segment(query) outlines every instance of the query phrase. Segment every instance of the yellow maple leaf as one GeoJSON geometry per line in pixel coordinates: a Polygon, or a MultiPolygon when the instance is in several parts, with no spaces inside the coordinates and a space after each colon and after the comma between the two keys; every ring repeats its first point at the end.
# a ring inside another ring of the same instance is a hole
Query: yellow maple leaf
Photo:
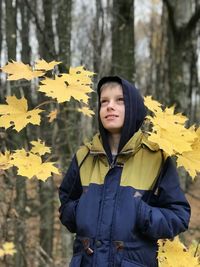
{"type": "Polygon", "coordinates": [[[193,129],[190,128],[191,132],[195,132],[196,134],[197,137],[195,139],[191,145],[192,149],[192,151],[186,151],[181,154],[182,155],[177,155],[177,165],[178,167],[183,166],[193,179],[197,174],[199,171],[200,173],[200,132],[199,128],[195,131],[193,127],[193,129]]]}
{"type": "Polygon", "coordinates": [[[181,114],[174,114],[174,107],[170,107],[172,108],[167,108],[161,112],[155,112],[155,116],[154,117],[148,116],[148,117],[155,127],[157,125],[161,127],[162,128],[168,128],[170,125],[170,129],[172,126],[172,130],[177,130],[177,126],[180,129],[186,130],[186,127],[185,129],[184,125],[187,120],[187,118],[181,114]]]}
{"type": "Polygon", "coordinates": [[[17,150],[13,153],[12,160],[11,159],[12,164],[18,168],[18,172],[17,170],[18,175],[24,176],[30,179],[37,173],[37,171],[40,166],[42,161],[40,156],[27,152],[23,149],[19,150],[17,150]]]}
{"type": "Polygon", "coordinates": [[[76,67],[70,67],[69,74],[73,76],[75,75],[79,75],[78,76],[76,76],[80,78],[81,76],[84,77],[89,76],[89,77],[94,75],[96,73],[89,71],[86,70],[86,68],[85,70],[83,66],[80,66],[76,67]]]}
{"type": "Polygon", "coordinates": [[[40,167],[37,172],[37,178],[43,181],[44,181],[49,177],[51,176],[51,173],[58,174],[60,174],[58,169],[53,165],[55,163],[53,162],[45,162],[47,163],[42,163],[40,166],[40,167]]]}
{"type": "Polygon", "coordinates": [[[73,74],[62,74],[63,80],[69,85],[75,84],[80,86],[83,85],[87,85],[90,89],[89,85],[91,84],[91,78],[87,76],[77,74],[71,75],[73,74]]]}
{"type": "Polygon", "coordinates": [[[11,156],[11,152],[9,151],[5,151],[4,153],[0,153],[0,170],[5,170],[10,168],[11,166],[12,168],[12,164],[10,162],[11,156]]]}
{"type": "Polygon", "coordinates": [[[7,105],[3,104],[0,105],[0,127],[8,128],[12,126],[15,130],[19,132],[22,129],[29,123],[36,125],[40,125],[40,117],[39,113],[40,113],[44,110],[38,109],[34,109],[30,111],[28,111],[27,100],[23,97],[20,99],[18,99],[14,96],[8,96],[6,99],[7,105]]]}
{"type": "Polygon", "coordinates": [[[85,115],[89,117],[93,117],[91,116],[95,114],[91,109],[88,108],[90,107],[81,107],[83,108],[78,108],[78,111],[83,113],[85,115]]]}
{"type": "Polygon", "coordinates": [[[175,115],[175,106],[171,106],[173,107],[166,107],[164,111],[164,117],[170,122],[174,124],[174,123],[177,124],[184,125],[187,120],[188,120],[188,118],[180,113],[176,113],[175,115]]]}
{"type": "Polygon", "coordinates": [[[174,155],[178,153],[181,154],[186,151],[192,151],[192,144],[196,138],[197,134],[189,129],[185,128],[184,125],[188,118],[179,113],[174,115],[174,107],[166,108],[163,111],[160,107],[159,103],[156,100],[156,103],[149,97],[147,102],[145,102],[154,114],[154,116],[147,116],[153,125],[152,132],[149,132],[149,140],[153,142],[158,143],[159,147],[165,151],[168,155],[174,155]]]}
{"type": "Polygon", "coordinates": [[[84,98],[84,94],[85,94],[89,93],[93,91],[90,86],[92,84],[91,77],[96,73],[89,71],[85,70],[83,66],[79,66],[74,68],[72,67],[70,67],[69,72],[69,74],[63,74],[62,77],[65,83],[67,83],[69,88],[71,92],[71,96],[77,100],[80,101],[82,100],[85,104],[86,102],[87,104],[88,98],[87,94],[84,98]]]}
{"type": "Polygon", "coordinates": [[[5,242],[3,245],[3,249],[5,254],[8,255],[13,255],[15,252],[16,254],[16,252],[13,242],[5,242]]]}
{"type": "Polygon", "coordinates": [[[3,72],[7,73],[9,75],[7,79],[8,80],[16,80],[23,79],[30,80],[34,78],[42,76],[45,74],[43,71],[33,70],[32,69],[28,64],[25,64],[21,62],[11,61],[13,62],[9,62],[8,64],[1,68],[3,72]]]}
{"type": "Polygon", "coordinates": [[[24,176],[30,179],[34,177],[34,176],[44,181],[49,177],[51,176],[51,173],[59,174],[59,173],[58,169],[54,166],[54,162],[50,162],[44,163],[42,162],[42,158],[38,155],[28,152],[23,149],[19,150],[16,150],[12,157],[11,163],[17,167],[18,171],[17,170],[18,175],[24,176]]]}
{"type": "Polygon", "coordinates": [[[2,245],[2,249],[0,249],[0,257],[2,257],[6,255],[10,255],[12,256],[15,252],[16,254],[16,252],[13,242],[6,242],[2,245]]]}
{"type": "MultiPolygon", "coordinates": [[[[70,92],[70,97],[72,97],[77,100],[79,101],[83,101],[83,103],[87,104],[88,102],[89,96],[87,94],[92,92],[93,91],[90,87],[89,85],[79,84],[79,82],[75,83],[70,83],[67,87],[69,94],[70,92]]],[[[63,79],[65,78],[63,77],[62,77],[63,79]]]]}
{"type": "Polygon", "coordinates": [[[89,96],[86,94],[91,92],[93,90],[88,86],[77,84],[73,84],[67,85],[67,83],[63,75],[60,77],[56,76],[54,80],[49,78],[45,78],[41,83],[40,88],[39,86],[39,91],[43,92],[48,96],[54,98],[59,102],[57,103],[62,103],[70,100],[71,96],[72,97],[79,101],[81,100],[85,103],[89,102],[88,101],[89,96]]]}
{"type": "Polygon", "coordinates": [[[57,65],[61,63],[62,62],[52,61],[48,63],[49,62],[47,62],[43,59],[39,60],[37,60],[35,64],[35,69],[38,70],[43,70],[47,71],[52,69],[57,65]]]}
{"type": "Polygon", "coordinates": [[[178,237],[176,237],[173,241],[167,240],[166,241],[160,240],[158,242],[159,246],[158,255],[159,267],[175,267],[173,266],[180,267],[196,267],[200,266],[198,262],[198,258],[191,254],[191,253],[180,241],[178,237]]]}
{"type": "Polygon", "coordinates": [[[162,149],[169,155],[175,155],[177,158],[177,167],[183,166],[188,172],[193,179],[200,170],[200,127],[195,131],[195,126],[191,126],[188,130],[185,126],[185,124],[188,119],[180,113],[174,114],[175,106],[163,109],[160,108],[161,105],[156,101],[152,100],[149,96],[145,101],[145,105],[155,114],[152,116],[146,116],[152,124],[152,129],[149,133],[148,139],[152,142],[157,143],[161,149],[162,149]]]}
{"type": "Polygon", "coordinates": [[[152,99],[152,96],[147,96],[145,97],[144,98],[144,103],[147,108],[153,112],[162,112],[161,105],[162,107],[161,103],[160,103],[157,101],[152,99]]]}
{"type": "Polygon", "coordinates": [[[66,84],[61,77],[55,76],[55,79],[46,78],[43,80],[42,81],[40,87],[39,85],[39,90],[40,92],[44,92],[47,96],[54,98],[59,102],[57,103],[62,103],[66,101],[69,101],[71,96],[66,84]]]}
{"type": "Polygon", "coordinates": [[[65,80],[69,85],[72,84],[87,85],[92,84],[91,77],[96,73],[85,70],[83,66],[80,66],[73,68],[74,67],[70,67],[69,72],[69,74],[63,74],[63,76],[65,80]]]}
{"type": "Polygon", "coordinates": [[[166,121],[165,124],[165,128],[158,125],[155,126],[157,127],[153,127],[153,133],[149,132],[150,136],[147,138],[152,142],[154,142],[158,144],[160,148],[164,150],[167,154],[172,155],[179,153],[181,154],[186,151],[191,151],[192,149],[191,145],[193,140],[194,140],[196,135],[188,131],[183,127],[182,128],[177,125],[173,127],[171,124],[166,121]]]}
{"type": "Polygon", "coordinates": [[[177,165],[178,167],[183,166],[192,178],[196,178],[195,177],[200,170],[200,152],[196,151],[188,151],[190,152],[185,152],[181,155],[178,155],[177,158],[177,165]]]}
{"type": "Polygon", "coordinates": [[[52,111],[51,111],[47,117],[49,117],[49,122],[51,122],[55,119],[57,118],[58,110],[56,109],[52,111]]]}
{"type": "Polygon", "coordinates": [[[34,154],[39,154],[41,156],[45,154],[46,153],[50,153],[51,151],[50,147],[45,146],[45,142],[39,139],[37,140],[39,141],[34,141],[30,142],[34,147],[32,148],[30,152],[34,154]]]}
{"type": "Polygon", "coordinates": [[[63,103],[61,102],[69,101],[71,97],[79,101],[82,101],[87,104],[89,97],[87,94],[93,91],[90,86],[92,83],[90,76],[94,75],[94,73],[89,71],[84,70],[82,66],[74,68],[70,68],[69,73],[70,74],[62,74],[58,76],[55,76],[55,79],[51,79],[47,78],[43,79],[39,88],[39,91],[43,92],[47,95],[53,98],[57,98],[58,103],[63,103]]]}

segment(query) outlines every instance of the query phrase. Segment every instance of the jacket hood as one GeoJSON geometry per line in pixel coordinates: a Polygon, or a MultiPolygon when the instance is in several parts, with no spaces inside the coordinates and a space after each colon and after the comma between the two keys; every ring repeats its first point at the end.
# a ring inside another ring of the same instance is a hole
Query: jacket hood
{"type": "Polygon", "coordinates": [[[101,78],[97,86],[98,100],[98,112],[99,130],[102,140],[104,148],[107,154],[110,162],[112,158],[111,152],[108,141],[108,132],[103,126],[101,122],[99,113],[100,109],[100,89],[103,84],[107,82],[116,82],[122,85],[125,107],[125,115],[124,124],[122,129],[120,141],[118,149],[118,153],[119,153],[132,136],[139,130],[143,122],[146,115],[146,107],[144,106],[144,102],[142,97],[139,92],[134,85],[130,83],[126,80],[118,76],[108,76],[101,78]]]}

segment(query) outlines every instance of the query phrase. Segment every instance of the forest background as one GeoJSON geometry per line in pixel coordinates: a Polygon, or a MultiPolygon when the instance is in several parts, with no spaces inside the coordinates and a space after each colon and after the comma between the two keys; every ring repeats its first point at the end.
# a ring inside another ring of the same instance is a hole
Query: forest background
{"type": "MultiPolygon", "coordinates": [[[[95,90],[97,80],[104,75],[117,74],[136,84],[141,91],[143,95],[151,95],[160,102],[169,106],[175,104],[177,111],[181,112],[189,118],[189,125],[200,123],[200,87],[199,83],[200,71],[200,0],[194,0],[92,0],[88,1],[68,0],[0,0],[0,67],[4,66],[10,60],[21,61],[32,65],[37,59],[44,59],[49,62],[55,60],[63,62],[57,67],[60,72],[67,72],[70,66],[74,67],[82,65],[87,69],[96,73],[93,86],[95,90]]],[[[0,259],[0,267],[60,267],[67,266],[72,252],[72,246],[73,236],[60,224],[58,210],[59,204],[58,191],[63,175],[54,175],[44,182],[34,178],[30,180],[16,174],[16,170],[1,171],[0,176],[0,245],[7,241],[12,241],[17,251],[13,256],[6,256],[0,259]]],[[[59,112],[57,117],[51,124],[44,115],[40,126],[29,125],[18,133],[12,129],[0,128],[0,136],[1,152],[7,149],[29,148],[30,141],[41,139],[52,148],[50,159],[56,162],[62,174],[66,172],[69,163],[74,153],[83,140],[88,139],[97,131],[97,123],[95,119],[86,116],[76,111],[80,106],[79,102],[72,100],[61,105],[52,102],[43,94],[35,91],[38,84],[38,79],[31,81],[24,80],[16,81],[7,81],[5,73],[0,72],[0,103],[4,105],[6,96],[14,94],[19,97],[26,96],[30,110],[42,102],[48,101],[43,107],[46,111],[46,115],[57,107],[59,112]]],[[[184,171],[180,169],[181,184],[192,207],[192,217],[189,230],[180,237],[186,245],[195,239],[200,240],[200,220],[199,216],[200,202],[200,178],[193,182],[184,171]]],[[[91,108],[96,112],[96,96],[95,92],[91,94],[90,103],[91,108]]]]}

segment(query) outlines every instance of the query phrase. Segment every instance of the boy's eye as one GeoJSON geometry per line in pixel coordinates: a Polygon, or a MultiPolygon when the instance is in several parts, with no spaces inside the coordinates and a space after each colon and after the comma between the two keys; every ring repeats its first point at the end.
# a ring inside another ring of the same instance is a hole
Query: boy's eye
{"type": "Polygon", "coordinates": [[[100,101],[101,105],[107,103],[107,101],[108,100],[104,99],[100,101]]]}
{"type": "Polygon", "coordinates": [[[123,97],[119,97],[121,98],[118,98],[118,102],[124,102],[124,98],[123,97]]]}

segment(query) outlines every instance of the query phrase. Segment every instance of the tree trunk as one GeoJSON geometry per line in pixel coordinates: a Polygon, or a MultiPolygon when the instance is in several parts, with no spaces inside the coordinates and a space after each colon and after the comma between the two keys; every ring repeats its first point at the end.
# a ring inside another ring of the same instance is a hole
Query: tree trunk
{"type": "Polygon", "coordinates": [[[42,248],[47,255],[47,259],[52,257],[53,245],[53,238],[54,230],[53,232],[54,218],[54,207],[53,203],[54,199],[54,187],[53,180],[54,179],[50,178],[44,183],[45,182],[39,182],[40,188],[39,186],[40,202],[40,209],[39,207],[40,215],[40,244],[42,248]]]}
{"type": "Polygon", "coordinates": [[[112,74],[121,76],[131,81],[135,81],[134,55],[134,18],[133,14],[134,8],[134,0],[128,0],[124,1],[120,0],[113,0],[113,5],[112,28],[112,74]]]}
{"type": "MultiPolygon", "coordinates": [[[[18,241],[17,244],[17,251],[20,251],[16,255],[16,259],[15,266],[29,267],[34,258],[34,265],[32,262],[32,267],[37,266],[38,260],[35,251],[33,250],[33,246],[37,247],[38,243],[36,243],[37,237],[36,233],[32,234],[33,231],[31,226],[32,222],[35,223],[35,220],[33,220],[36,216],[32,214],[32,204],[29,199],[30,192],[29,191],[29,187],[32,182],[28,180],[24,177],[17,177],[16,184],[16,203],[17,211],[19,215],[18,225],[16,235],[18,241]]],[[[18,27],[20,35],[19,35],[21,42],[21,58],[22,62],[26,64],[30,64],[31,58],[31,49],[29,44],[30,18],[30,13],[26,4],[26,0],[17,0],[17,7],[20,14],[21,22],[19,27],[18,27]]],[[[19,81],[18,84],[19,87],[18,90],[23,95],[24,95],[28,102],[29,109],[35,108],[32,103],[31,90],[31,83],[27,81],[26,83],[19,81]]],[[[35,131],[32,131],[30,135],[28,130],[29,126],[27,126],[20,135],[21,141],[23,147],[30,148],[29,141],[34,139],[35,131]]],[[[37,196],[34,202],[38,201],[37,196]]]]}
{"type": "MultiPolygon", "coordinates": [[[[194,107],[196,104],[197,99],[193,100],[196,94],[198,86],[197,65],[197,40],[198,36],[196,31],[197,25],[200,19],[200,4],[193,0],[177,0],[175,4],[167,0],[163,0],[164,3],[167,9],[168,17],[168,45],[167,49],[168,61],[168,66],[169,100],[167,104],[176,104],[176,111],[181,111],[190,118],[193,113],[194,107]],[[195,6],[195,10],[193,10],[193,6],[195,6]]],[[[188,182],[188,175],[184,170],[180,169],[179,173],[181,177],[182,188],[186,189],[188,182]]],[[[193,123],[193,119],[188,122],[189,126],[193,123]]]]}
{"type": "Polygon", "coordinates": [[[105,38],[104,27],[104,12],[102,4],[102,1],[100,1],[96,0],[96,14],[93,31],[93,60],[94,72],[98,75],[100,71],[101,62],[102,58],[101,59],[102,54],[102,50],[103,44],[105,38]]]}
{"type": "Polygon", "coordinates": [[[45,40],[45,43],[48,44],[48,51],[46,46],[44,43],[40,43],[41,49],[41,57],[48,61],[55,59],[56,55],[55,50],[54,38],[53,27],[53,19],[52,15],[53,5],[53,0],[43,0],[43,4],[44,20],[44,25],[43,32],[45,40]]]}
{"type": "MultiPolygon", "coordinates": [[[[2,23],[3,19],[2,4],[2,0],[0,0],[0,53],[2,53],[3,37],[3,30],[2,23]]],[[[1,75],[0,73],[0,85],[1,89],[0,96],[0,101],[2,97],[3,99],[4,94],[3,94],[4,92],[3,91],[4,87],[3,89],[1,85],[2,84],[1,75]]],[[[4,65],[2,63],[0,59],[0,66],[4,65]]]]}
{"type": "MultiPolygon", "coordinates": [[[[0,0],[0,27],[1,25],[0,30],[0,53],[2,50],[2,29],[3,31],[2,26],[2,0],[0,0]]],[[[1,63],[3,62],[0,62],[1,66],[2,64],[1,63]]],[[[1,84],[1,80],[0,82],[1,84]]]]}
{"type": "Polygon", "coordinates": [[[16,60],[16,7],[14,6],[14,2],[11,0],[7,0],[5,1],[6,7],[6,40],[7,46],[8,60],[16,60]]]}
{"type": "Polygon", "coordinates": [[[72,0],[61,0],[57,2],[57,16],[58,14],[57,21],[57,30],[59,42],[59,50],[58,55],[59,53],[59,58],[63,63],[63,65],[59,66],[62,72],[66,72],[66,68],[69,68],[70,64],[71,50],[70,42],[71,44],[71,34],[72,20],[71,16],[72,4],[72,0]]]}
{"type": "Polygon", "coordinates": [[[168,62],[168,48],[167,50],[168,45],[167,30],[168,32],[167,22],[168,20],[167,11],[165,6],[162,7],[161,24],[161,29],[159,32],[158,30],[159,34],[158,40],[159,38],[160,42],[158,42],[158,46],[154,47],[154,53],[158,54],[157,55],[155,59],[156,65],[155,64],[156,70],[155,69],[156,74],[155,83],[154,85],[155,89],[155,95],[156,99],[157,99],[164,104],[167,104],[167,100],[169,95],[169,88],[168,67],[169,69],[168,62]]]}
{"type": "Polygon", "coordinates": [[[52,11],[53,7],[52,2],[54,0],[42,0],[44,1],[35,0],[30,3],[29,0],[25,0],[27,6],[34,19],[36,26],[37,32],[37,36],[39,47],[39,54],[40,58],[42,58],[48,61],[55,59],[56,59],[55,46],[54,40],[53,23],[52,11]]]}
{"type": "Polygon", "coordinates": [[[21,22],[22,28],[20,34],[21,32],[21,37],[22,47],[21,56],[22,62],[28,64],[30,63],[31,49],[29,43],[29,29],[30,31],[29,22],[30,16],[28,8],[25,1],[23,0],[18,0],[20,12],[21,14],[21,22]]]}
{"type": "Polygon", "coordinates": [[[195,30],[198,22],[200,18],[200,6],[196,7],[196,9],[193,13],[192,6],[195,2],[193,0],[187,1],[189,0],[177,0],[175,5],[173,7],[169,0],[163,0],[166,6],[168,11],[168,65],[169,87],[169,96],[170,104],[176,103],[178,109],[185,112],[188,115],[190,115],[190,109],[193,89],[197,86],[197,76],[194,74],[198,72],[194,70],[194,67],[197,68],[197,38],[195,30]]]}
{"type": "Polygon", "coordinates": [[[27,241],[25,231],[25,217],[26,211],[25,213],[26,201],[26,178],[24,177],[17,177],[16,180],[16,196],[15,203],[16,211],[18,215],[17,223],[16,224],[15,231],[16,248],[18,252],[15,256],[15,266],[26,267],[26,243],[27,241]]]}

